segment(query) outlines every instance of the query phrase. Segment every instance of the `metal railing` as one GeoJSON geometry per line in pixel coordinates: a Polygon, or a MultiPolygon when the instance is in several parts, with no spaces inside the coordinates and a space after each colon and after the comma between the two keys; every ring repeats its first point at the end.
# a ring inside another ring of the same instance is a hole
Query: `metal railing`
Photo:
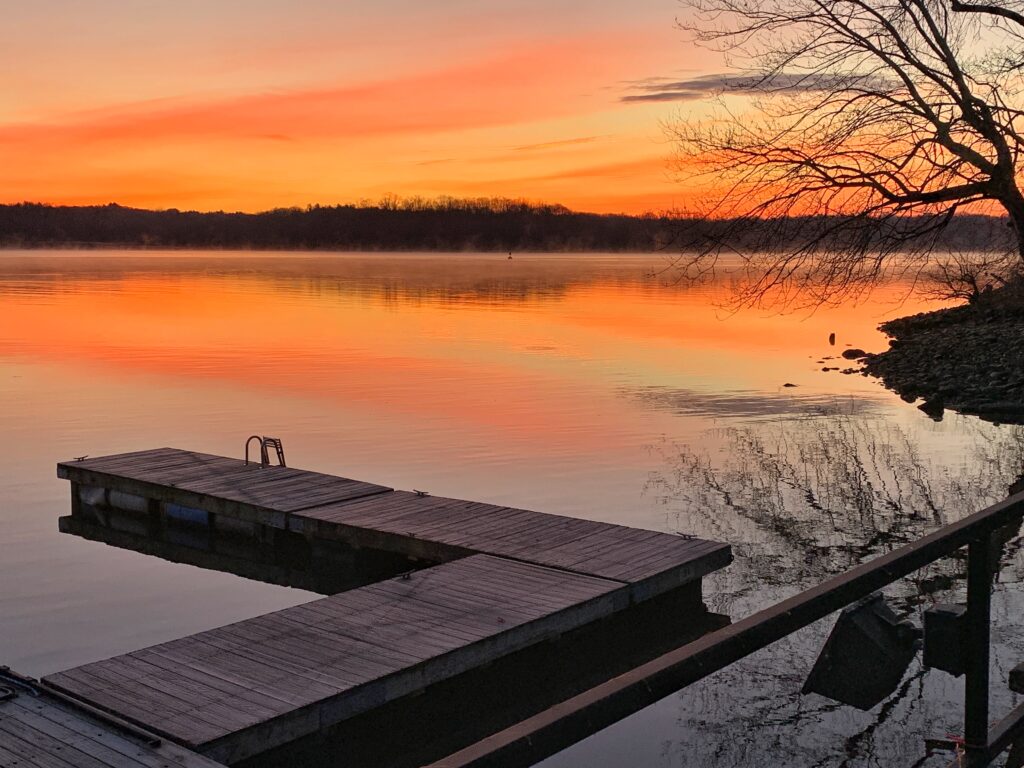
{"type": "Polygon", "coordinates": [[[260,465],[262,469],[270,465],[270,461],[269,448],[273,448],[276,454],[279,466],[285,467],[286,465],[282,441],[278,438],[256,435],[252,435],[246,440],[245,447],[245,465],[249,465],[250,461],[249,454],[250,445],[254,439],[259,442],[260,450],[260,465]]]}
{"type": "Polygon", "coordinates": [[[432,768],[487,768],[530,765],[727,666],[855,602],[929,564],[968,547],[966,636],[965,640],[964,751],[958,765],[968,768],[987,766],[1024,733],[1024,703],[989,729],[990,606],[993,576],[999,565],[992,562],[992,533],[1024,519],[1024,491],[894,551],[881,556],[759,612],[683,646],[522,721],[432,764],[432,768]]]}

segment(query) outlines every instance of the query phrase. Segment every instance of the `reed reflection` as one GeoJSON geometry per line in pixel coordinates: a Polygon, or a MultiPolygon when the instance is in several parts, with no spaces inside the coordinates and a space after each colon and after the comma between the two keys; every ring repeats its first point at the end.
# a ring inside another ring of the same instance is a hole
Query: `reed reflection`
{"type": "MultiPolygon", "coordinates": [[[[728,612],[734,620],[915,539],[1006,496],[1024,469],[1024,428],[1000,428],[972,419],[958,418],[959,463],[952,467],[940,456],[930,455],[904,426],[868,411],[848,407],[816,410],[793,416],[712,430],[701,444],[660,443],[651,450],[662,466],[651,474],[645,492],[663,503],[670,526],[731,541],[736,558],[731,568],[709,580],[706,599],[712,609],[728,612]]],[[[825,620],[683,692],[679,700],[682,738],[672,746],[681,765],[745,766],[766,764],[847,766],[948,764],[950,755],[926,755],[924,739],[959,731],[963,681],[923,667],[917,657],[896,693],[870,712],[862,713],[816,696],[800,696],[799,691],[833,621],[825,620]]],[[[995,681],[1001,680],[1023,658],[1021,596],[1014,587],[1024,575],[1019,530],[1006,530],[999,540],[1000,573],[993,602],[995,681]]],[[[967,557],[962,557],[940,560],[886,591],[900,616],[921,623],[921,611],[933,604],[964,601],[967,557]]],[[[996,682],[993,713],[1010,708],[1011,694],[996,682]]]]}

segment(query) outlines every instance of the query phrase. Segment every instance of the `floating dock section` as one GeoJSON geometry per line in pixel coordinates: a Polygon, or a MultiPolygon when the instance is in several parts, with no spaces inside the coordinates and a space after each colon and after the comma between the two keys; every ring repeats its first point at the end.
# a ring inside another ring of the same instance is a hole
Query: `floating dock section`
{"type": "Polygon", "coordinates": [[[400,555],[418,563],[416,570],[298,606],[45,677],[47,685],[223,763],[232,764],[334,726],[351,718],[623,611],[636,604],[670,592],[690,595],[689,609],[702,616],[701,577],[729,563],[732,555],[726,544],[505,507],[400,491],[351,479],[173,449],[162,449],[58,464],[58,475],[72,482],[72,517],[61,521],[63,531],[76,526],[113,526],[140,534],[173,530],[184,536],[219,536],[256,540],[285,551],[331,542],[400,555]]]}

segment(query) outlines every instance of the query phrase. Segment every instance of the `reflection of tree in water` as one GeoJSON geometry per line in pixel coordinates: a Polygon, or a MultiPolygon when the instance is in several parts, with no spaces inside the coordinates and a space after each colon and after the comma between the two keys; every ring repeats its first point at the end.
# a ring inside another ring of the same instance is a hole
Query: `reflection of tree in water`
{"type": "Polygon", "coordinates": [[[660,257],[650,255],[607,259],[597,256],[523,256],[512,262],[492,254],[454,254],[426,255],[387,254],[380,256],[351,253],[342,255],[274,254],[251,253],[224,255],[217,252],[187,252],[175,255],[143,255],[130,251],[111,251],[72,257],[41,254],[7,256],[0,265],[0,296],[97,290],[120,290],[127,281],[137,279],[168,281],[219,280],[232,289],[250,288],[306,298],[337,298],[378,300],[389,306],[430,303],[449,304],[508,305],[561,300],[570,292],[595,286],[679,292],[690,290],[685,286],[667,286],[644,279],[660,257]]]}
{"type": "MultiPolygon", "coordinates": [[[[655,447],[665,466],[651,475],[646,490],[666,506],[669,527],[733,543],[735,564],[706,580],[706,600],[712,609],[743,617],[881,553],[892,550],[1003,497],[1024,468],[1024,428],[991,426],[971,419],[957,419],[958,429],[943,440],[943,453],[930,454],[909,430],[873,414],[825,412],[710,431],[699,448],[667,442],[655,447]]],[[[949,754],[924,759],[923,739],[961,731],[962,680],[924,669],[917,657],[898,692],[870,712],[862,713],[815,696],[801,697],[798,692],[832,624],[831,619],[808,628],[687,690],[681,695],[680,735],[671,764],[729,766],[946,765],[949,754]]],[[[1024,561],[1015,538],[1003,548],[1003,568],[993,601],[994,632],[993,717],[1012,706],[1005,682],[1009,668],[1024,659],[1019,619],[1024,598],[1014,587],[1024,573],[1024,561]]],[[[933,603],[963,601],[966,563],[963,557],[941,560],[886,589],[897,612],[920,623],[920,612],[933,603]]]]}

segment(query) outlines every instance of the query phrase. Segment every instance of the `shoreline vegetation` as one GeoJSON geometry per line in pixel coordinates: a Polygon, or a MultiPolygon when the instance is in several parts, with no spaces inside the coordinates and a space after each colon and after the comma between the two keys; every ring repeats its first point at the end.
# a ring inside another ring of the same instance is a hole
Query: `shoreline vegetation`
{"type": "MultiPolygon", "coordinates": [[[[0,204],[0,248],[174,248],[206,249],[482,252],[676,252],[706,249],[711,242],[716,249],[739,250],[757,248],[767,233],[775,247],[786,248],[787,231],[792,238],[809,229],[826,231],[836,217],[795,217],[785,231],[769,220],[704,219],[677,213],[603,214],[577,212],[559,205],[542,205],[502,198],[458,199],[386,198],[380,201],[348,205],[277,209],[258,213],[134,209],[113,203],[101,206],[54,206],[38,203],[0,204]]],[[[946,227],[932,246],[954,251],[987,249],[1005,239],[1006,217],[961,214],[955,226],[946,227]]],[[[898,235],[900,229],[914,230],[915,217],[876,223],[879,236],[898,235]]],[[[821,248],[845,245],[824,239],[821,248]]]]}
{"type": "Polygon", "coordinates": [[[639,216],[575,212],[558,205],[538,205],[510,199],[387,199],[350,205],[276,209],[257,213],[136,209],[113,204],[101,206],[55,206],[33,203],[0,205],[0,248],[86,248],[105,247],[230,250],[495,252],[540,251],[565,252],[611,251],[642,252],[662,250],[671,243],[674,221],[670,217],[651,214],[639,216]]]}

